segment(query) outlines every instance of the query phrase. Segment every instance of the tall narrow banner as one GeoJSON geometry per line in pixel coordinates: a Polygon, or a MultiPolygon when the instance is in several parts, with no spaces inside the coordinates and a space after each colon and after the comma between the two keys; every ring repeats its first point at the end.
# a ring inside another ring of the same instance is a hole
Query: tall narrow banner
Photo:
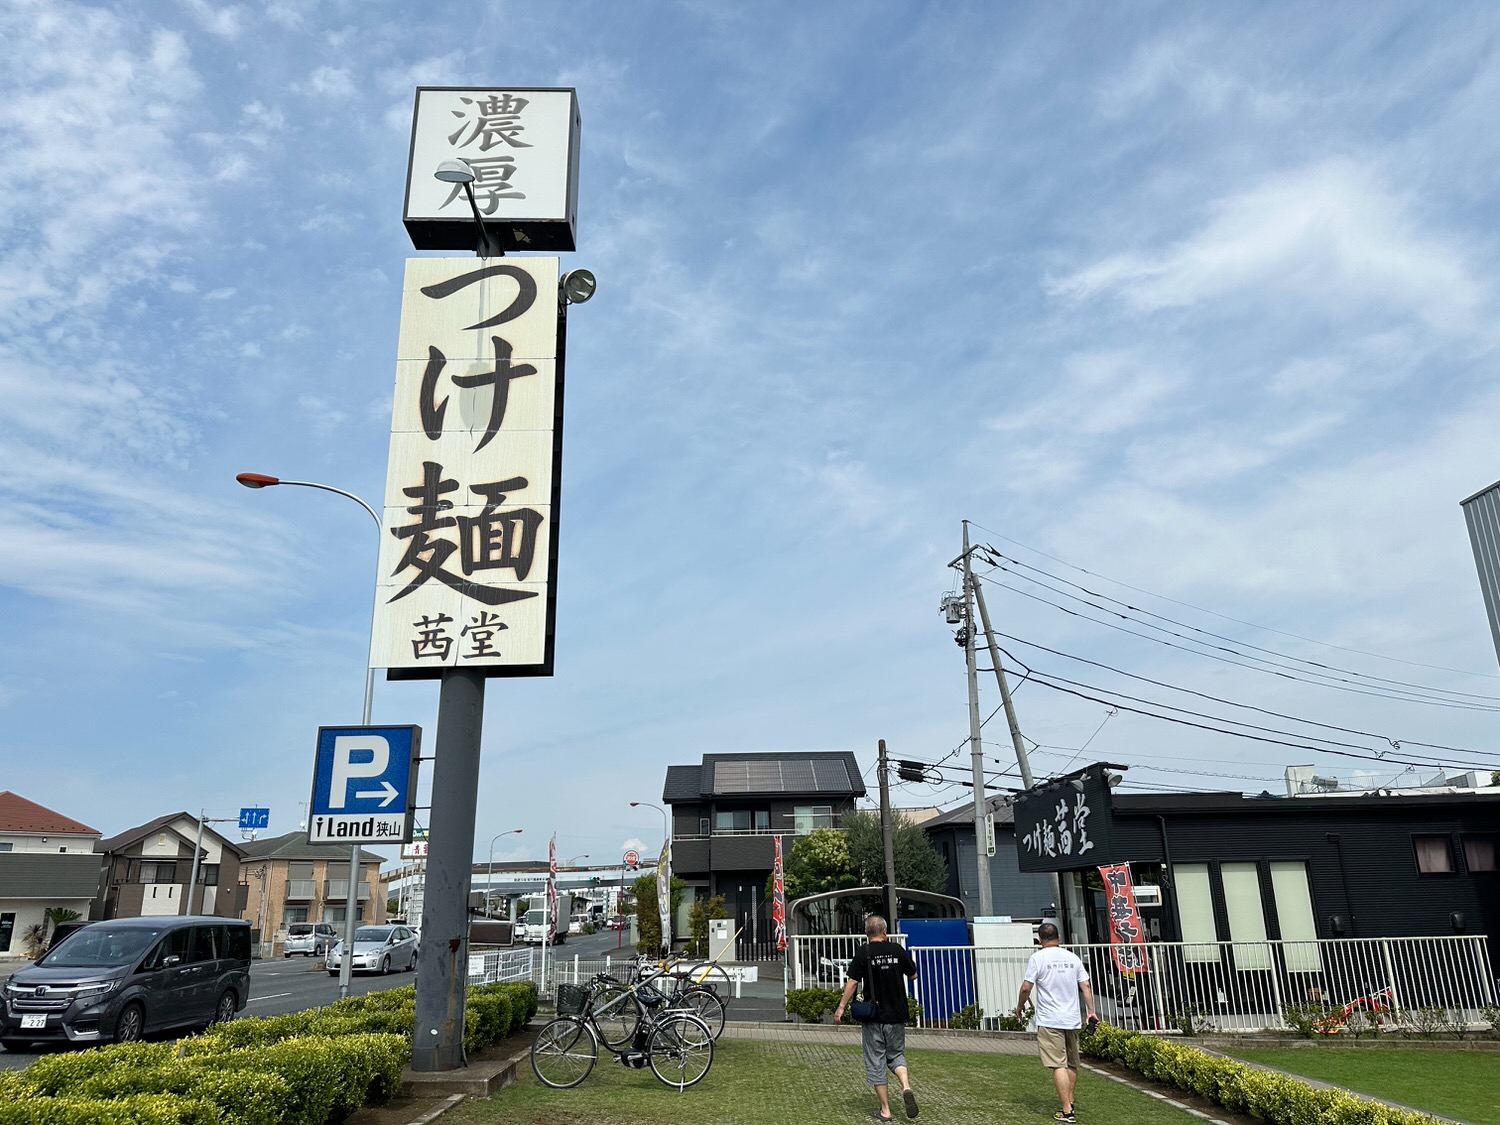
{"type": "Polygon", "coordinates": [[[778,952],[784,952],[786,948],[786,907],[783,856],[781,837],[777,835],[774,839],[773,899],[772,917],[778,952]]]}
{"type": "Polygon", "coordinates": [[[670,890],[670,838],[664,843],[657,867],[657,896],[661,927],[661,949],[664,954],[670,953],[671,945],[670,890]]]}
{"type": "Polygon", "coordinates": [[[1148,968],[1144,934],[1134,894],[1130,871],[1128,863],[1099,867],[1106,895],[1106,911],[1109,922],[1112,954],[1117,968],[1123,973],[1142,972],[1148,968]]]}
{"type": "Polygon", "coordinates": [[[547,885],[548,915],[548,928],[547,939],[549,945],[555,943],[557,928],[558,899],[556,850],[554,833],[549,843],[549,873],[547,885]]]}

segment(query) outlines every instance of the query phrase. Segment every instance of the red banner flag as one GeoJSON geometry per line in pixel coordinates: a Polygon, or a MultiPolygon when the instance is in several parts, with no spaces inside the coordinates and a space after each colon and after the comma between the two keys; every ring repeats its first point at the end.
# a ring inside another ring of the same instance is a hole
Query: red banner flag
{"type": "Polygon", "coordinates": [[[786,931],[786,908],[783,857],[781,838],[778,834],[774,839],[774,872],[772,916],[778,952],[784,952],[787,944],[786,931]]]}
{"type": "Polygon", "coordinates": [[[1148,968],[1146,952],[1144,948],[1145,936],[1134,894],[1129,864],[1099,866],[1106,894],[1106,911],[1109,922],[1112,953],[1117,968],[1123,973],[1145,972],[1148,968]]]}
{"type": "Polygon", "coordinates": [[[554,833],[549,843],[549,876],[547,886],[548,913],[549,917],[547,940],[549,944],[554,944],[557,930],[557,906],[558,902],[556,846],[554,833]]]}

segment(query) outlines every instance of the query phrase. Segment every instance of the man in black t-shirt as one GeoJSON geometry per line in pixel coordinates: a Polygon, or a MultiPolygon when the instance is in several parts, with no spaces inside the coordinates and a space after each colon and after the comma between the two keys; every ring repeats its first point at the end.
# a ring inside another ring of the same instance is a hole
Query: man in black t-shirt
{"type": "Polygon", "coordinates": [[[874,1087],[879,1101],[879,1109],[873,1114],[878,1121],[891,1121],[886,1073],[888,1068],[901,1082],[906,1117],[914,1119],[919,1114],[916,1099],[911,1087],[904,1051],[905,1026],[909,1014],[906,981],[915,979],[917,970],[912,956],[903,946],[888,940],[886,919],[872,915],[866,921],[867,944],[861,947],[849,964],[843,993],[834,1014],[835,1027],[839,1025],[846,1009],[860,983],[864,983],[864,999],[876,1004],[876,1021],[862,1023],[862,1039],[867,1078],[874,1087]]]}

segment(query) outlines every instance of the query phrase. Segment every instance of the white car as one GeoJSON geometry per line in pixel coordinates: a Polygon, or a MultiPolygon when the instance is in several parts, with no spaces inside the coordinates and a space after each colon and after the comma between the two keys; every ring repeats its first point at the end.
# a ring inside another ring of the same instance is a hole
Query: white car
{"type": "Polygon", "coordinates": [[[327,922],[313,923],[291,923],[288,927],[288,935],[284,945],[284,957],[288,958],[295,954],[317,957],[322,957],[338,939],[333,926],[327,922]]]}
{"type": "MultiPolygon", "coordinates": [[[[361,926],[355,931],[351,970],[384,974],[394,971],[406,971],[415,967],[417,959],[417,942],[415,933],[403,924],[361,926]]],[[[341,971],[344,942],[340,941],[330,949],[325,964],[328,974],[335,977],[341,971]]]]}

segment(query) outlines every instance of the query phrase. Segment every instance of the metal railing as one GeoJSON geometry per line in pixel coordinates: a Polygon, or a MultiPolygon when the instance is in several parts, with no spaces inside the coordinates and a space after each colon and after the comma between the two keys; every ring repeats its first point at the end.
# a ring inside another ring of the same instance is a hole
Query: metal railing
{"type": "Polygon", "coordinates": [[[501,982],[528,981],[534,979],[539,959],[532,947],[497,950],[480,950],[470,947],[467,982],[470,986],[501,982]]]}
{"type": "MultiPolygon", "coordinates": [[[[1069,946],[1088,966],[1100,1017],[1113,1025],[1138,1029],[1237,1032],[1288,1029],[1287,1009],[1327,1014],[1325,1028],[1338,1031],[1342,1020],[1379,1020],[1383,1027],[1474,1027],[1484,1025],[1483,1008],[1496,1004],[1497,986],[1485,936],[1440,936],[1412,938],[1362,938],[1297,941],[1154,943],[1127,948],[1139,957],[1135,971],[1122,971],[1109,944],[1069,946]]],[[[948,1026],[954,1015],[971,1006],[982,1011],[981,1026],[994,1030],[1000,1017],[1013,1011],[1032,947],[960,947],[916,948],[918,975],[912,993],[922,1006],[920,1026],[948,1026]]],[[[864,939],[862,935],[795,936],[791,943],[792,987],[839,987],[849,959],[864,939]]]]}

